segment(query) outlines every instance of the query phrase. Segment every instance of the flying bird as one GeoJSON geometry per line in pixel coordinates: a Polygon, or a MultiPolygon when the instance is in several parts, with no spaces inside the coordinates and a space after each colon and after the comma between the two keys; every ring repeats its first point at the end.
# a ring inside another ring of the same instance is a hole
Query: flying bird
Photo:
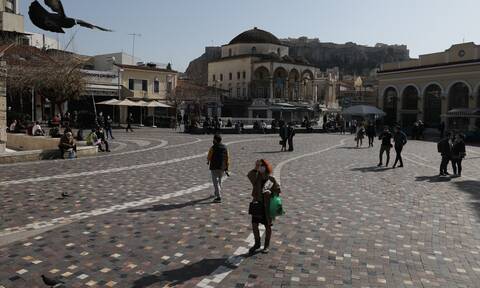
{"type": "Polygon", "coordinates": [[[41,275],[43,281],[45,285],[52,287],[58,287],[62,285],[60,284],[65,284],[65,283],[59,280],[52,279],[45,276],[46,275],[41,275]]]}
{"type": "Polygon", "coordinates": [[[108,32],[112,32],[112,30],[100,27],[79,19],[71,18],[66,16],[63,6],[60,0],[44,0],[45,4],[55,13],[52,13],[48,11],[36,0],[31,3],[29,10],[29,16],[33,24],[39,28],[43,30],[59,33],[65,33],[64,29],[72,28],[76,25],[92,29],[96,29],[108,32]]]}

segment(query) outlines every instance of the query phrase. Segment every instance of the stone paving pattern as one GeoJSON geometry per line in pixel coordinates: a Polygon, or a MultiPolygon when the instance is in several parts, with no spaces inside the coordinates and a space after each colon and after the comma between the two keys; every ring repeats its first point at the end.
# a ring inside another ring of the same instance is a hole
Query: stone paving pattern
{"type": "MultiPolygon", "coordinates": [[[[405,168],[395,170],[375,167],[378,162],[378,147],[355,149],[351,135],[297,135],[295,152],[279,153],[278,138],[272,135],[227,135],[223,142],[235,142],[228,146],[233,159],[232,176],[225,183],[223,204],[212,204],[211,188],[125,209],[119,209],[53,227],[48,231],[27,236],[14,234],[18,241],[0,247],[0,288],[21,287],[43,287],[40,274],[61,279],[67,283],[66,287],[194,287],[223,265],[233,270],[222,282],[209,284],[218,287],[478,287],[480,282],[480,148],[469,147],[468,157],[464,162],[464,178],[437,178],[439,161],[435,143],[410,141],[405,149],[405,168]],[[286,214],[275,222],[270,255],[258,254],[247,258],[237,267],[225,263],[240,247],[248,247],[247,239],[251,233],[248,209],[251,188],[245,176],[257,158],[266,158],[276,165],[283,161],[337,145],[344,139],[345,145],[325,152],[291,161],[282,168],[281,177],[286,214]]],[[[208,184],[210,179],[204,154],[211,144],[211,136],[187,136],[167,130],[140,129],[133,134],[118,132],[111,155],[71,161],[53,161],[1,166],[0,191],[2,212],[0,216],[0,235],[12,227],[20,228],[32,223],[124,204],[208,184]],[[8,181],[92,171],[89,176],[42,180],[11,185],[8,181]],[[187,160],[146,167],[140,165],[187,157],[197,156],[187,160]],[[94,171],[128,167],[121,171],[98,174],[94,171]],[[72,197],[59,200],[60,192],[71,190],[72,197]]]]}

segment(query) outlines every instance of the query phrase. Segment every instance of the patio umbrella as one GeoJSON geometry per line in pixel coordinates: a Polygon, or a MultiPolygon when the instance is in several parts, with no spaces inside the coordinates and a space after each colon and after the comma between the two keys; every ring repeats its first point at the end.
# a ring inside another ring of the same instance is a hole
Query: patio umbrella
{"type": "Polygon", "coordinates": [[[111,104],[109,105],[120,106],[133,107],[137,107],[142,106],[135,102],[128,99],[123,99],[125,100],[118,101],[117,103],[111,104]]]}
{"type": "MultiPolygon", "coordinates": [[[[116,104],[120,102],[120,100],[114,99],[109,99],[111,100],[103,101],[96,104],[99,105],[103,105],[116,106],[116,104]]],[[[113,108],[112,115],[112,119],[116,118],[115,117],[115,109],[116,108],[112,107],[113,108]]]]}
{"type": "Polygon", "coordinates": [[[111,100],[103,101],[96,104],[99,105],[106,105],[115,106],[119,101],[120,103],[120,100],[114,99],[109,99],[111,100]]]}
{"type": "MultiPolygon", "coordinates": [[[[164,104],[157,101],[152,101],[147,103],[146,107],[153,108],[167,108],[171,106],[164,104]]],[[[156,128],[155,121],[155,112],[154,110],[153,117],[153,128],[156,128]]]]}
{"type": "Polygon", "coordinates": [[[140,125],[141,127],[145,126],[143,124],[143,107],[147,107],[147,105],[148,103],[142,100],[138,100],[140,101],[135,101],[135,106],[140,107],[141,114],[140,121],[140,125]]]}
{"type": "Polygon", "coordinates": [[[365,105],[356,105],[358,106],[353,106],[346,109],[342,112],[343,115],[358,116],[362,116],[375,115],[381,117],[385,116],[386,114],[385,112],[373,106],[365,105]]]}
{"type": "Polygon", "coordinates": [[[134,102],[128,99],[124,99],[124,100],[118,102],[114,104],[111,105],[119,106],[123,106],[134,107],[139,106],[135,103],[137,102],[134,102]]]}

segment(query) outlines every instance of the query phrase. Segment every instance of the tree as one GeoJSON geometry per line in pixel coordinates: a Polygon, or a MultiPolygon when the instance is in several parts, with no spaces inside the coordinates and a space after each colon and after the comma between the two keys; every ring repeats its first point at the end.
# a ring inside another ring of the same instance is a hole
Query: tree
{"type": "Polygon", "coordinates": [[[26,96],[31,97],[32,93],[39,94],[43,102],[47,99],[59,108],[60,113],[63,113],[63,105],[66,101],[79,99],[85,88],[85,83],[84,76],[81,69],[84,64],[83,60],[70,53],[62,52],[48,54],[44,51],[33,47],[23,46],[12,46],[4,51],[7,62],[8,76],[7,83],[9,98],[19,97],[20,100],[26,96]]]}

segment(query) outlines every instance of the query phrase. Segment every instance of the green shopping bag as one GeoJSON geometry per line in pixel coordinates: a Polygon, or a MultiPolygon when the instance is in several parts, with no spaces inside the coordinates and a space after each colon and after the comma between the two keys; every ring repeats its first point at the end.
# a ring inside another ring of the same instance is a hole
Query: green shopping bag
{"type": "Polygon", "coordinates": [[[269,205],[269,214],[272,219],[274,219],[279,216],[281,216],[285,214],[285,211],[283,210],[282,199],[279,195],[274,195],[276,196],[271,197],[269,205]]]}

